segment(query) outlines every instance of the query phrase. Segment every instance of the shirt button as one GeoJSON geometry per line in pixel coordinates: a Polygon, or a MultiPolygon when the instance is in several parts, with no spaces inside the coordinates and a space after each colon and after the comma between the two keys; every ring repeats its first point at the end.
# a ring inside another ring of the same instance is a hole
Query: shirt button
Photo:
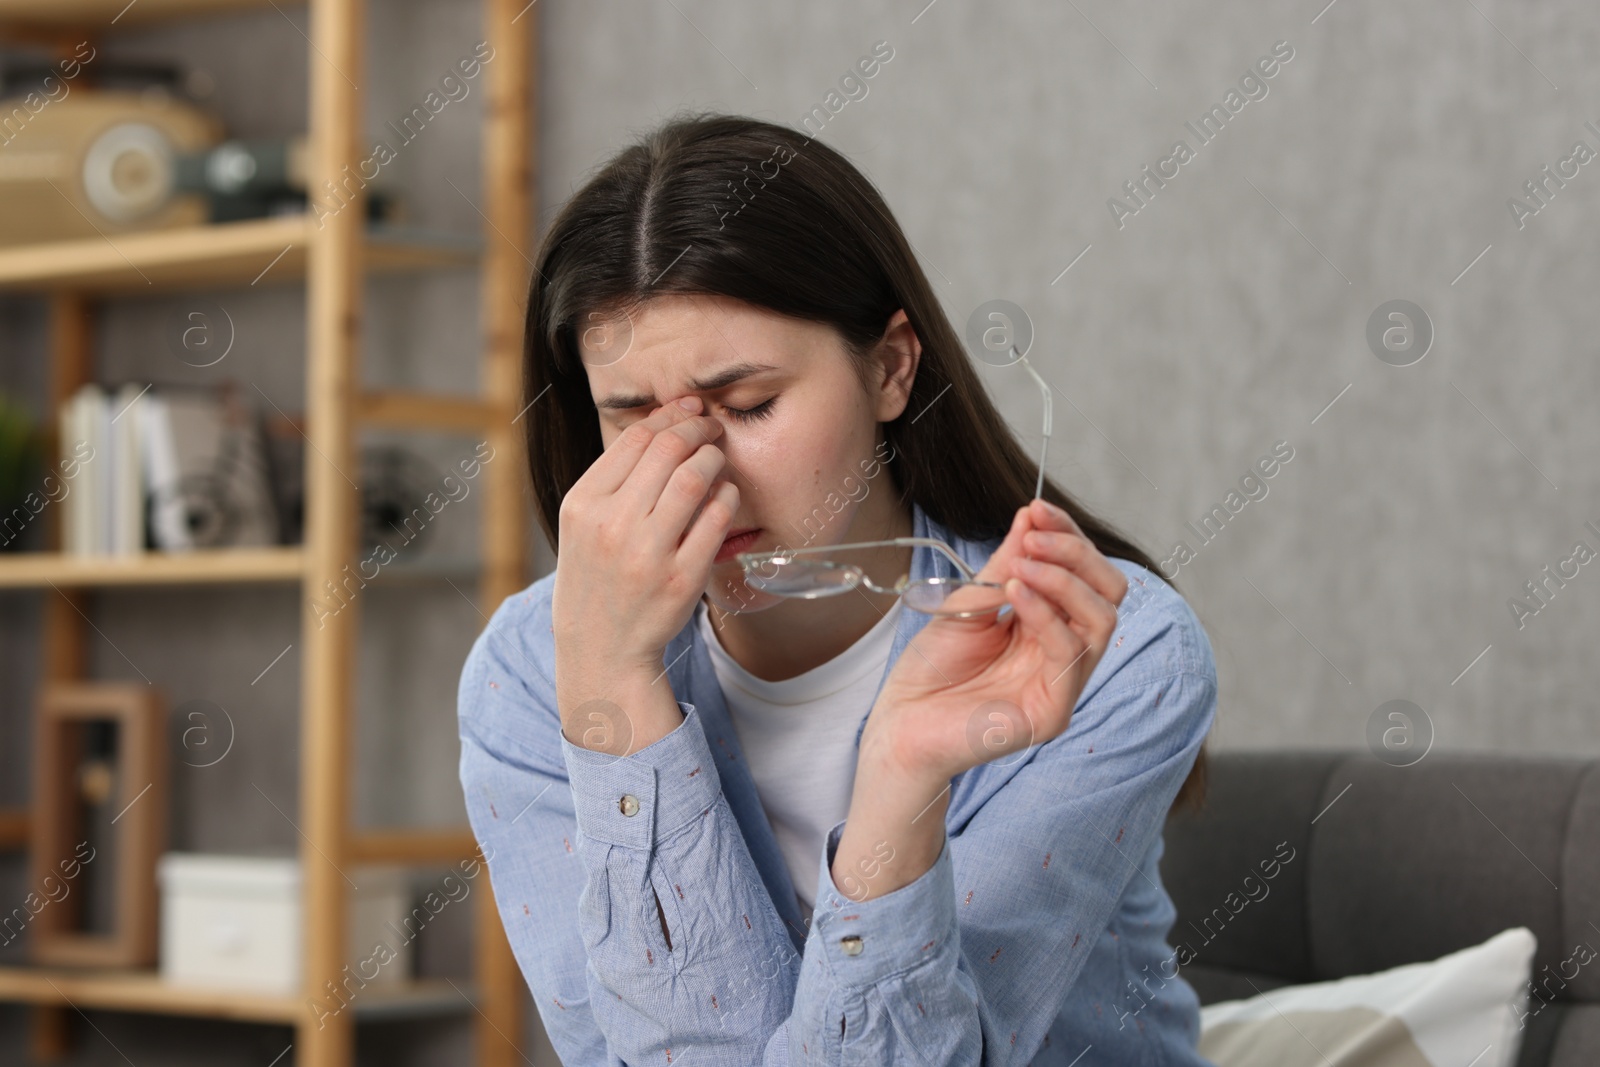
{"type": "Polygon", "coordinates": [[[841,950],[848,956],[857,956],[862,953],[864,946],[862,938],[856,935],[852,935],[841,938],[840,943],[841,950]]]}
{"type": "Polygon", "coordinates": [[[620,798],[619,805],[619,810],[625,816],[630,817],[636,814],[639,809],[639,803],[636,797],[630,794],[625,794],[620,798]]]}

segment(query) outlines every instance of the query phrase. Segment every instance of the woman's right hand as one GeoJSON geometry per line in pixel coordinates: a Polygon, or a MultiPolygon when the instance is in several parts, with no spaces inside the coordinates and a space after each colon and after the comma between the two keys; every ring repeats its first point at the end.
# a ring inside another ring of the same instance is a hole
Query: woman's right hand
{"type": "Polygon", "coordinates": [[[616,688],[615,683],[642,676],[647,683],[660,675],[665,646],[689,620],[708,583],[715,554],[730,529],[739,504],[738,488],[729,481],[716,482],[727,460],[714,442],[724,430],[720,421],[701,414],[702,400],[691,395],[659,408],[620,433],[566,494],[559,509],[559,547],[552,601],[552,620],[556,637],[557,687],[565,711],[569,695],[580,702],[616,688]]]}

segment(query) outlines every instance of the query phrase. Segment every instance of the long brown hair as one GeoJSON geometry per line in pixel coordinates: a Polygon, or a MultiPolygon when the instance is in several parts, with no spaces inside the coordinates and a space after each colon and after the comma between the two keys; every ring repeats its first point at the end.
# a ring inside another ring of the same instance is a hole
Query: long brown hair
{"type": "MultiPolygon", "coordinates": [[[[893,455],[886,463],[904,504],[914,501],[930,517],[961,537],[980,541],[1004,536],[1016,511],[1033,498],[1037,468],[993,405],[893,215],[875,187],[836,150],[789,128],[743,116],[701,112],[676,116],[613,156],[564,204],[541,243],[527,301],[524,358],[526,445],[539,522],[557,552],[559,507],[565,494],[603,451],[600,425],[576,339],[591,315],[615,316],[662,294],[718,294],[795,318],[829,324],[837,330],[862,373],[893,312],[903,307],[923,349],[905,414],[883,425],[893,455]]],[[[1152,558],[1046,477],[1041,495],[1067,511],[1101,552],[1159,572],[1152,558]]],[[[1172,808],[1200,806],[1205,792],[1207,755],[1203,744],[1172,808]]]]}

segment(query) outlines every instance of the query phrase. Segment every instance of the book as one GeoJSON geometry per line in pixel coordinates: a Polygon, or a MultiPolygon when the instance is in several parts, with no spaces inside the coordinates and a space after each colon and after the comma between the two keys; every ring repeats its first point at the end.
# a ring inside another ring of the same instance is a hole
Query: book
{"type": "Polygon", "coordinates": [[[111,441],[109,473],[110,489],[108,552],[118,555],[138,554],[145,549],[145,497],[141,466],[138,407],[148,395],[150,387],[129,383],[120,388],[110,400],[109,433],[111,441]]]}
{"type": "Polygon", "coordinates": [[[180,475],[170,415],[164,393],[153,391],[140,405],[140,431],[142,451],[142,470],[149,506],[149,532],[152,545],[168,551],[183,551],[193,548],[181,495],[156,488],[177,485],[180,475]]]}
{"type": "Polygon", "coordinates": [[[128,383],[111,392],[91,382],[74,393],[59,411],[61,458],[65,460],[86,444],[71,491],[63,498],[62,551],[74,555],[132,555],[146,550],[185,551],[196,548],[271,545],[281,539],[259,418],[232,387],[210,388],[160,387],[128,383]]]}
{"type": "Polygon", "coordinates": [[[103,505],[101,469],[104,465],[105,447],[100,430],[102,420],[109,422],[104,391],[97,384],[89,383],[77,390],[62,406],[60,414],[60,457],[64,465],[77,458],[76,473],[62,501],[62,551],[76,556],[98,552],[98,526],[103,505]]]}
{"type": "Polygon", "coordinates": [[[200,547],[263,546],[279,542],[279,526],[272,494],[260,424],[256,413],[232,389],[160,389],[148,432],[155,467],[145,467],[152,519],[151,528],[155,547],[173,552],[200,547]]]}

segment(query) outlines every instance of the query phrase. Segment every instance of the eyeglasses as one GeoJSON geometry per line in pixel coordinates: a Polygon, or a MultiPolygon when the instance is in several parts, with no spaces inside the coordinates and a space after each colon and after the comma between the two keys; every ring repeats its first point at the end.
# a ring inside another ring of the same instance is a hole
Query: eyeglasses
{"type": "MultiPolygon", "coordinates": [[[[923,614],[964,618],[980,616],[1008,607],[1003,584],[978,580],[970,566],[946,543],[935,538],[903,537],[893,539],[826,546],[737,554],[748,587],[785,597],[811,599],[837,595],[862,587],[877,593],[899,595],[907,606],[923,614]],[[861,566],[822,557],[847,551],[892,546],[927,546],[943,554],[956,567],[959,577],[931,577],[912,579],[905,574],[891,586],[881,586],[867,577],[861,566]]],[[[1052,418],[1052,389],[1013,344],[1017,359],[1040,386],[1043,402],[1043,440],[1040,451],[1035,500],[1041,496],[1052,418]]]]}

